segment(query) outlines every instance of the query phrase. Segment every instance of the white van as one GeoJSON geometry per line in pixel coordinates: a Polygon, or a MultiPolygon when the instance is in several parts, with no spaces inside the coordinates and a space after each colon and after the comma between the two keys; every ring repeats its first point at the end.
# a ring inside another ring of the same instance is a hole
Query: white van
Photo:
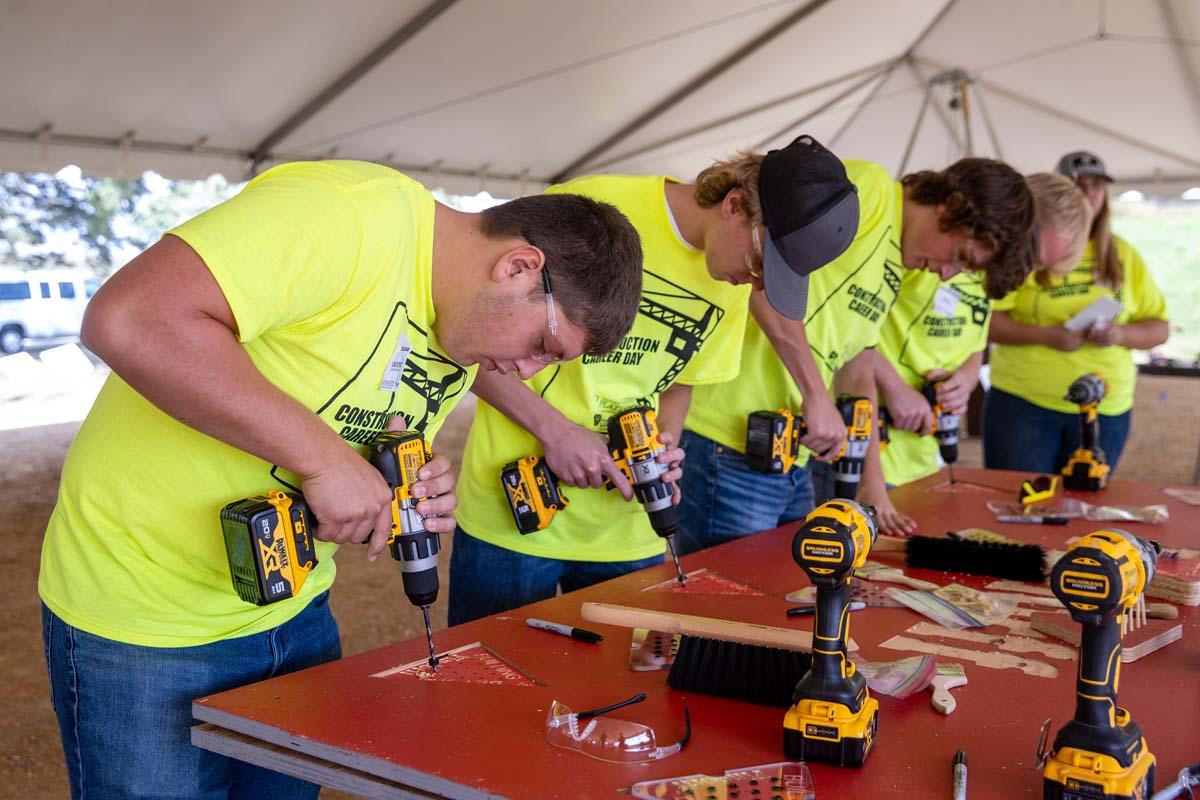
{"type": "Polygon", "coordinates": [[[22,350],[25,339],[71,336],[79,336],[86,303],[99,290],[100,280],[88,269],[66,268],[23,270],[12,268],[0,268],[0,352],[8,356],[22,350]]]}

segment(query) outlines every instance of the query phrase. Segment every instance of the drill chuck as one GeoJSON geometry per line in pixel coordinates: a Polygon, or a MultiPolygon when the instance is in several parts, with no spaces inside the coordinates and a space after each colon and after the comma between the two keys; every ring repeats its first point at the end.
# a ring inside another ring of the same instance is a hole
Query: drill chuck
{"type": "Polygon", "coordinates": [[[1103,400],[1107,393],[1107,383],[1101,375],[1094,373],[1089,373],[1078,378],[1070,384],[1064,399],[1079,406],[1086,406],[1098,404],[1103,400]]]}

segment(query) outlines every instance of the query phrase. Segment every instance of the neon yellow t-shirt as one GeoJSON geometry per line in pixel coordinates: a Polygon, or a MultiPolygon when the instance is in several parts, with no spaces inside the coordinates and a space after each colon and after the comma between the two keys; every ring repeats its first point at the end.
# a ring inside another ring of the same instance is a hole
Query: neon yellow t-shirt
{"type": "MultiPolygon", "coordinates": [[[[1108,394],[1097,410],[1104,415],[1120,415],[1132,408],[1136,376],[1131,349],[1119,346],[1101,347],[1089,342],[1074,352],[1066,352],[1042,345],[994,345],[991,355],[991,384],[997,388],[1046,409],[1067,413],[1077,413],[1079,408],[1063,399],[1071,382],[1090,371],[1100,373],[1109,383],[1108,394]]],[[[1115,289],[1095,284],[1095,252],[1090,241],[1079,265],[1066,276],[1051,279],[1048,287],[1042,287],[1032,273],[1016,291],[993,304],[995,311],[1007,311],[1014,321],[1028,325],[1049,326],[1061,325],[1100,296],[1108,296],[1122,304],[1122,310],[1113,322],[1123,324],[1149,319],[1166,319],[1165,301],[1139,254],[1126,241],[1114,236],[1113,241],[1124,272],[1121,285],[1115,289]]]]}
{"type": "MultiPolygon", "coordinates": [[[[848,176],[858,189],[860,219],[855,239],[841,256],[810,275],[808,305],[805,321],[807,337],[817,365],[829,387],[834,373],[861,351],[876,346],[883,321],[896,298],[904,271],[900,247],[904,190],[880,165],[861,161],[845,161],[848,176]]],[[[741,359],[742,369],[738,381],[696,389],[685,427],[735,451],[744,451],[748,414],[761,410],[787,408],[795,412],[802,409],[802,395],[765,333],[749,315],[741,359]]],[[[807,463],[808,453],[802,447],[797,464],[807,463]]]]}
{"type": "MultiPolygon", "coordinates": [[[[704,254],[682,240],[667,209],[664,186],[668,178],[608,175],[582,178],[549,188],[550,192],[576,193],[613,204],[629,218],[641,237],[644,259],[642,300],[633,328],[610,355],[584,358],[542,370],[525,384],[573,422],[606,435],[609,416],[630,406],[645,403],[657,408],[659,394],[674,383],[694,385],[731,380],[737,373],[750,287],[715,281],[707,271],[704,254]]],[[[485,402],[479,403],[467,443],[458,488],[460,503],[456,516],[461,527],[472,536],[507,549],[539,557],[604,562],[646,558],[664,552],[664,542],[652,532],[646,513],[636,501],[626,503],[615,490],[563,488],[571,504],[544,529],[528,535],[518,534],[499,478],[505,463],[542,450],[537,439],[485,402]]]]}
{"type": "MultiPolygon", "coordinates": [[[[936,369],[952,372],[972,355],[986,347],[990,306],[979,272],[962,272],[943,283],[935,273],[912,269],[903,278],[898,299],[884,323],[877,349],[891,364],[910,387],[921,391],[927,372],[936,369]]],[[[939,453],[935,436],[918,436],[914,432],[891,428],[890,443],[880,456],[886,482],[895,485],[907,483],[933,473],[940,468],[939,453]]]]}
{"type": "MultiPolygon", "coordinates": [[[[310,409],[354,446],[364,444],[398,412],[430,439],[473,381],[475,368],[463,368],[442,353],[436,337],[430,284],[435,200],[420,184],[390,169],[368,163],[330,161],[282,165],[254,179],[239,195],[170,231],[197,251],[218,283],[234,315],[245,351],[266,379],[310,409]],[[405,341],[410,348],[398,390],[381,388],[387,365],[405,341]]],[[[39,592],[48,607],[65,621],[95,635],[143,646],[192,646],[263,631],[287,621],[334,581],[336,545],[317,541],[319,561],[297,597],[262,607],[243,602],[233,590],[219,519],[220,509],[232,501],[272,489],[299,486],[298,476],[184,425],[158,409],[113,373],[104,386],[70,450],[42,552],[39,592]]]]}

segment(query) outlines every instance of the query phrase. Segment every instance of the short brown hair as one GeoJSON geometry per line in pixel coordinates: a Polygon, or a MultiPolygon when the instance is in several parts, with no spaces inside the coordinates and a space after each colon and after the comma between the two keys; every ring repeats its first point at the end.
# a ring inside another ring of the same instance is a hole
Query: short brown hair
{"type": "MultiPolygon", "coordinates": [[[[639,235],[627,218],[616,207],[578,195],[566,194],[547,194],[524,197],[484,210],[481,214],[480,228],[484,235],[493,239],[520,237],[543,252],[551,280],[556,303],[566,318],[585,330],[585,352],[590,355],[601,355],[613,350],[633,325],[640,303],[642,280],[642,251],[639,235]]],[[[541,284],[530,294],[541,294],[541,284]]]]}
{"type": "Polygon", "coordinates": [[[964,230],[969,237],[986,245],[994,252],[985,269],[984,287],[989,297],[997,300],[1019,286],[1032,268],[1034,252],[1031,232],[1034,220],[1034,204],[1032,195],[1022,175],[1004,163],[992,159],[963,158],[941,172],[923,171],[905,176],[901,182],[907,189],[911,200],[926,205],[946,205],[938,224],[942,231],[964,230]]]}
{"type": "MultiPolygon", "coordinates": [[[[1027,176],[1026,181],[1034,197],[1036,222],[1042,236],[1051,231],[1071,239],[1071,247],[1063,261],[1071,261],[1071,267],[1079,263],[1088,240],[1092,219],[1092,210],[1085,194],[1069,179],[1056,173],[1040,172],[1027,176]]],[[[1047,269],[1037,269],[1035,274],[1040,285],[1048,288],[1051,277],[1047,269]]],[[[1039,264],[1040,267],[1050,267],[1055,265],[1039,264]]]]}
{"type": "Polygon", "coordinates": [[[695,199],[701,208],[710,208],[720,204],[731,190],[740,189],[744,194],[740,206],[754,224],[761,223],[763,217],[758,193],[759,175],[764,155],[750,151],[739,151],[734,157],[715,162],[700,172],[696,179],[695,199]]]}

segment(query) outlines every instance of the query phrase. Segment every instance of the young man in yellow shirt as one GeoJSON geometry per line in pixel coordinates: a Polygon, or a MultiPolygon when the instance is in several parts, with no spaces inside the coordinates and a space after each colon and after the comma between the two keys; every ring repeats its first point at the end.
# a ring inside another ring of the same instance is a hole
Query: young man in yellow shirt
{"type": "MultiPolygon", "coordinates": [[[[808,274],[842,252],[857,224],[857,199],[839,161],[810,137],[800,137],[787,147],[762,156],[745,153],[705,169],[691,186],[660,176],[593,176],[551,188],[549,192],[576,192],[613,204],[628,216],[641,235],[645,255],[642,301],[635,326],[610,356],[560,365],[524,382],[498,374],[480,374],[473,389],[482,399],[468,439],[460,485],[461,504],[451,564],[450,623],[457,624],[583,587],[662,560],[665,542],[655,535],[640,504],[630,501],[630,487],[614,465],[603,434],[611,415],[635,404],[657,407],[664,445],[677,443],[694,387],[736,379],[751,283],[765,283],[766,297],[784,314],[803,316],[808,274]],[[505,463],[530,454],[539,454],[567,488],[570,504],[544,529],[523,536],[517,531],[499,478],[505,463]],[[602,489],[605,478],[614,483],[615,492],[602,489]]],[[[675,464],[683,454],[674,446],[660,459],[675,464]]]]}
{"type": "MultiPolygon", "coordinates": [[[[635,230],[616,209],[579,196],[529,197],[474,215],[439,206],[420,184],[388,168],[358,161],[285,164],[254,179],[238,196],[179,226],[114,276],[90,302],[82,340],[114,369],[67,456],[58,501],[46,534],[39,583],[48,669],[74,797],[316,798],[318,787],[190,746],[192,699],[339,657],[338,630],[326,604],[337,544],[370,540],[367,558],[380,556],[390,527],[390,491],[361,446],[386,427],[407,427],[431,438],[470,385],[479,366],[531,375],[545,363],[605,353],[621,340],[637,312],[642,254],[635,230]],[[295,598],[260,607],[241,601],[232,586],[218,515],[223,506],[242,497],[286,488],[301,490],[315,515],[318,564],[295,598]]],[[[419,474],[417,509],[431,531],[449,532],[456,500],[448,459],[437,455],[419,474]]]]}
{"type": "MultiPolygon", "coordinates": [[[[896,182],[880,165],[857,161],[844,162],[860,198],[860,223],[853,242],[843,255],[813,275],[804,329],[827,388],[841,371],[845,390],[873,397],[872,384],[861,376],[907,271],[928,271],[945,280],[964,270],[986,271],[987,293],[997,297],[1017,285],[1027,272],[1030,230],[1033,220],[1033,202],[1021,176],[1005,164],[987,159],[963,159],[940,172],[919,172],[896,182]]],[[[783,408],[805,412],[814,397],[802,391],[795,376],[797,342],[788,343],[789,322],[758,313],[748,323],[741,361],[744,379],[698,390],[687,421],[680,512],[681,546],[686,551],[698,550],[804,517],[815,503],[805,452],[787,474],[766,474],[749,469],[744,460],[747,418],[755,411],[783,408]]],[[[876,499],[886,512],[887,494],[876,499]]]]}
{"type": "MultiPolygon", "coordinates": [[[[886,485],[901,485],[934,473],[941,467],[938,445],[932,434],[932,409],[922,390],[927,381],[933,381],[937,403],[949,413],[965,415],[970,396],[977,384],[987,338],[991,304],[978,273],[961,273],[944,282],[929,272],[910,271],[902,280],[899,298],[884,322],[875,359],[875,379],[879,389],[879,410],[887,410],[890,421],[890,445],[880,453],[882,472],[869,462],[864,472],[861,494],[868,503],[886,493],[886,485]]],[[[1085,246],[1092,215],[1084,195],[1066,177],[1041,172],[1025,178],[1034,198],[1039,247],[1034,269],[1055,271],[1075,265],[1085,246]]],[[[880,532],[905,535],[915,531],[915,522],[898,510],[879,514],[880,532]]]]}

